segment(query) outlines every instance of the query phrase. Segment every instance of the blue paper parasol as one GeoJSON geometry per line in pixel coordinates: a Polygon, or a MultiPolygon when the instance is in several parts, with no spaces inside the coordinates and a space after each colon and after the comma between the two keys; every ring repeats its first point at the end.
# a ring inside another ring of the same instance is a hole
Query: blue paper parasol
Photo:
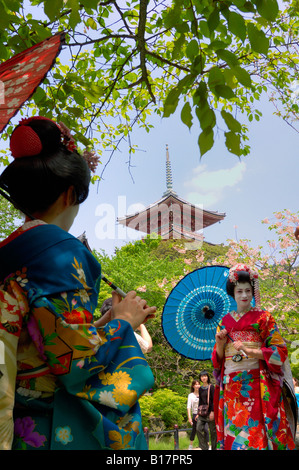
{"type": "Polygon", "coordinates": [[[226,293],[226,284],[229,272],[229,268],[222,266],[210,266],[199,268],[188,274],[182,279],[178,283],[172,290],[165,303],[162,315],[162,328],[166,339],[173,349],[183,356],[196,360],[210,360],[215,342],[215,336],[217,327],[222,317],[230,311],[236,309],[236,305],[235,300],[226,293]]]}

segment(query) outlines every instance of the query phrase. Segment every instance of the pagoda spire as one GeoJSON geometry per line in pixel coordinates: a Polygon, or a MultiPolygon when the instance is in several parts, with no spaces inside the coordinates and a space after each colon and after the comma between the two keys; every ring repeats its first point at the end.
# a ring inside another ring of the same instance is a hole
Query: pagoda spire
{"type": "Polygon", "coordinates": [[[169,194],[176,194],[174,190],[173,192],[172,181],[172,175],[171,164],[169,156],[168,144],[166,144],[166,189],[167,187],[165,194],[164,192],[163,196],[169,194]]]}
{"type": "Polygon", "coordinates": [[[126,226],[130,228],[150,235],[154,233],[158,235],[163,239],[175,239],[194,240],[202,242],[203,236],[199,231],[224,219],[226,213],[221,213],[203,210],[202,208],[180,198],[173,189],[171,165],[169,154],[168,145],[166,145],[166,190],[163,195],[159,200],[140,211],[117,219],[119,224],[126,226]]]}

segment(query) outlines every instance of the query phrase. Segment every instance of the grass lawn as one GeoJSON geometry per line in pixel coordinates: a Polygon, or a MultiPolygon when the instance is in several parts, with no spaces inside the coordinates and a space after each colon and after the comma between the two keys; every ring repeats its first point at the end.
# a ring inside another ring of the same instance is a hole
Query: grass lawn
{"type": "MultiPolygon", "coordinates": [[[[149,442],[149,450],[173,450],[174,452],[174,438],[173,434],[169,434],[171,435],[164,436],[160,438],[157,441],[154,436],[150,437],[149,442]]],[[[180,434],[179,439],[179,450],[188,450],[189,444],[190,444],[190,440],[188,436],[183,435],[182,437],[180,434]]],[[[197,438],[195,438],[194,445],[194,447],[198,447],[198,443],[197,438]]]]}

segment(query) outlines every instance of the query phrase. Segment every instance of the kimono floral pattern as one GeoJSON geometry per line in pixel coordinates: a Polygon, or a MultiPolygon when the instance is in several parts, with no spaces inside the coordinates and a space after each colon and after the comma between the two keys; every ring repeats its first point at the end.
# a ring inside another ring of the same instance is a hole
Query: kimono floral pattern
{"type": "Polygon", "coordinates": [[[7,296],[7,288],[13,281],[18,288],[10,299],[13,309],[7,309],[6,330],[13,327],[10,316],[18,306],[23,320],[14,335],[17,352],[17,375],[14,386],[16,390],[16,403],[22,406],[15,409],[13,449],[48,449],[93,450],[147,449],[142,427],[140,409],[138,400],[153,384],[153,375],[143,355],[130,325],[124,320],[113,320],[103,327],[97,329],[93,324],[93,313],[97,305],[101,273],[100,265],[79,240],[54,226],[41,225],[24,232],[19,231],[10,241],[0,245],[0,255],[4,260],[10,244],[14,247],[8,251],[12,268],[2,284],[3,295],[7,296]],[[20,269],[25,245],[27,250],[26,255],[27,261],[20,269]],[[32,257],[28,258],[27,253],[32,247],[32,257]],[[12,251],[18,269],[13,270],[14,262],[12,251]],[[54,259],[59,259],[59,265],[53,264],[54,259]]]}
{"type": "Polygon", "coordinates": [[[215,347],[212,358],[215,369],[214,373],[217,380],[217,385],[215,394],[216,406],[213,407],[217,410],[215,414],[218,441],[217,448],[221,450],[291,450],[295,448],[294,441],[286,415],[280,379],[282,366],[287,357],[287,351],[283,340],[280,335],[273,317],[267,312],[254,310],[244,315],[237,323],[231,315],[227,315],[222,319],[222,324],[233,337],[233,339],[240,338],[244,341],[254,338],[258,334],[262,344],[261,348],[264,356],[264,361],[259,361],[259,367],[254,369],[236,371],[224,375],[224,360],[219,362],[215,347]]]}
{"type": "Polygon", "coordinates": [[[74,440],[71,432],[71,428],[68,426],[64,426],[66,427],[59,427],[55,429],[55,440],[65,446],[74,440]]]}
{"type": "Polygon", "coordinates": [[[20,448],[23,450],[27,449],[29,446],[37,449],[43,446],[46,439],[46,435],[42,435],[35,431],[36,424],[30,416],[22,418],[17,418],[15,421],[15,431],[16,441],[19,441],[20,448]]]}

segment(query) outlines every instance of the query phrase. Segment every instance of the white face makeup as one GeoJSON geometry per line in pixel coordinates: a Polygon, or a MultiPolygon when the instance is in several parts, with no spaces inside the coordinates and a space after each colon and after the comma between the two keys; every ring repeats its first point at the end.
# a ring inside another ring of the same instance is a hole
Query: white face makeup
{"type": "Polygon", "coordinates": [[[252,287],[250,283],[248,282],[244,282],[246,283],[237,283],[234,289],[234,297],[237,304],[238,312],[242,312],[250,308],[251,306],[250,304],[253,298],[252,287]]]}

